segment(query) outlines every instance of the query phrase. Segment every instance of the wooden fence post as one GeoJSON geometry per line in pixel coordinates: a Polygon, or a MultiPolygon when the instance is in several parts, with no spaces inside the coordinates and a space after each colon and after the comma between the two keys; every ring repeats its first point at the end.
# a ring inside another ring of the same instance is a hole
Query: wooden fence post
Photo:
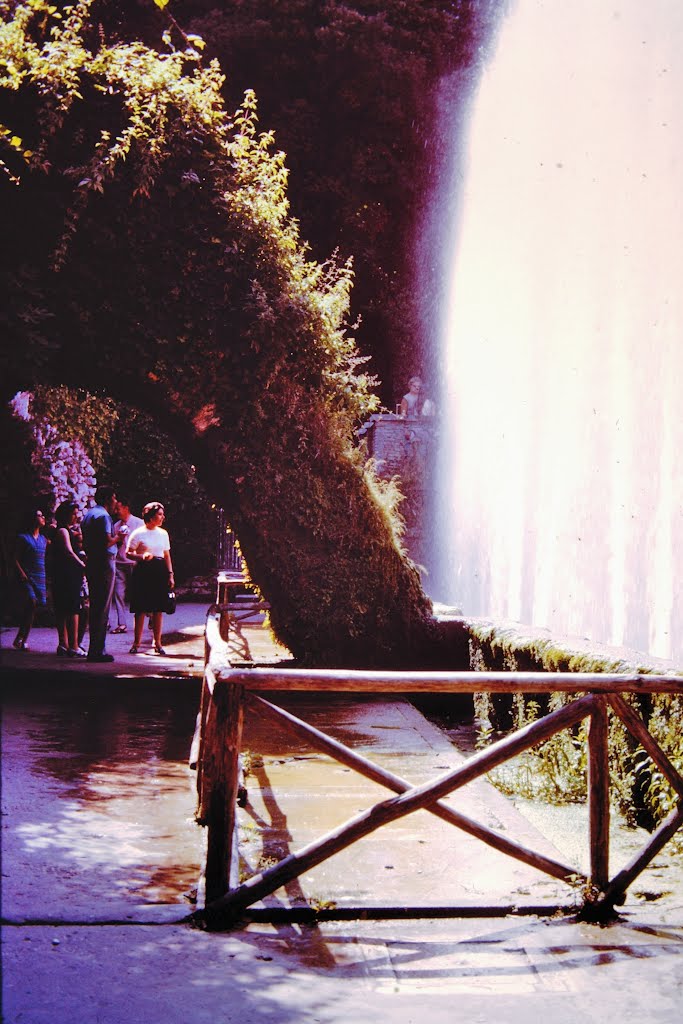
{"type": "Polygon", "coordinates": [[[224,896],[230,889],[231,868],[236,845],[232,842],[237,825],[236,812],[239,781],[239,756],[241,747],[243,723],[244,689],[239,685],[223,680],[216,680],[213,688],[211,709],[207,719],[208,728],[202,756],[208,792],[202,794],[202,815],[207,826],[207,841],[205,882],[207,903],[224,896]]]}
{"type": "Polygon", "coordinates": [[[609,797],[608,728],[607,708],[604,696],[595,695],[593,708],[590,718],[588,742],[589,764],[588,776],[589,782],[590,846],[590,876],[592,884],[601,892],[605,891],[609,878],[609,818],[610,814],[609,797]]]}

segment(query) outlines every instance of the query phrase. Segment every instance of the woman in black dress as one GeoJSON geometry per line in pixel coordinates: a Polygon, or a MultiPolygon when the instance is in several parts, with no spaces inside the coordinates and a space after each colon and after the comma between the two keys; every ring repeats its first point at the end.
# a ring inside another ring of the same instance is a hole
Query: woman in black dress
{"type": "Polygon", "coordinates": [[[56,528],[51,547],[52,557],[52,594],[57,626],[58,640],[57,654],[61,656],[84,657],[86,652],[78,645],[78,629],[81,598],[81,590],[85,569],[85,563],[73,548],[70,529],[78,520],[78,504],[73,501],[66,501],[61,503],[56,512],[56,528]]]}
{"type": "Polygon", "coordinates": [[[169,535],[162,525],[165,518],[165,507],[159,502],[151,502],[143,507],[143,526],[138,528],[129,536],[126,551],[127,557],[135,562],[130,581],[130,607],[135,617],[135,627],[134,642],[129,653],[137,654],[141,645],[145,618],[148,613],[151,617],[155,654],[166,655],[162,643],[162,633],[163,613],[167,606],[169,591],[174,589],[174,578],[170,550],[169,535]]]}

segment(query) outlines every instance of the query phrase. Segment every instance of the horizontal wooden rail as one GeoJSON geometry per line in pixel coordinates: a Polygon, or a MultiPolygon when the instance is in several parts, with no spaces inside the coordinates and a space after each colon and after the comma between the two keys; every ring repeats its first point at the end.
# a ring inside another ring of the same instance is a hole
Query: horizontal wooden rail
{"type": "Polygon", "coordinates": [[[472,671],[403,671],[270,668],[234,669],[229,662],[229,648],[220,632],[220,610],[214,606],[207,617],[207,646],[211,652],[209,662],[216,678],[242,686],[248,691],[366,692],[371,693],[450,693],[515,692],[538,693],[560,692],[569,693],[590,693],[683,694],[683,675],[668,674],[661,675],[622,673],[516,672],[472,671]]]}
{"type": "Polygon", "coordinates": [[[683,694],[683,677],[616,674],[553,673],[545,672],[487,672],[357,671],[285,669],[245,669],[218,668],[215,676],[223,681],[242,686],[247,690],[260,692],[277,691],[396,693],[480,693],[485,692],[506,693],[515,692],[538,693],[560,692],[569,693],[622,693],[651,694],[658,693],[683,694]]]}

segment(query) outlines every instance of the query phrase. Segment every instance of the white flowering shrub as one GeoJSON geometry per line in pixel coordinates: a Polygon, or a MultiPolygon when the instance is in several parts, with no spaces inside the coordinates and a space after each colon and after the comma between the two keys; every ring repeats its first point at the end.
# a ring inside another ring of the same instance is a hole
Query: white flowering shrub
{"type": "Polygon", "coordinates": [[[81,442],[77,440],[65,440],[60,437],[55,427],[45,420],[38,420],[33,417],[31,410],[31,394],[27,392],[20,392],[14,398],[11,403],[15,415],[31,424],[35,445],[32,455],[32,464],[49,479],[54,498],[55,506],[66,500],[75,500],[81,508],[87,506],[96,489],[97,483],[95,471],[91,459],[81,442]]]}

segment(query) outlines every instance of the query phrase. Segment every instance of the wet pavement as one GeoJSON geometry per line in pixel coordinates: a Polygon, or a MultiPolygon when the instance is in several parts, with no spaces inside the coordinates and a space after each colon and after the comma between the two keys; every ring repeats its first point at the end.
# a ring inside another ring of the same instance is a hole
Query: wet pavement
{"type": "MultiPolygon", "coordinates": [[[[280,893],[264,900],[270,906],[322,905],[404,907],[485,906],[576,903],[577,895],[568,887],[502,855],[423,810],[415,812],[379,829],[311,870],[280,893]]],[[[388,796],[386,789],[301,743],[285,727],[249,715],[245,729],[248,803],[241,813],[243,869],[249,874],[297,850],[388,796]]],[[[313,726],[349,746],[384,769],[419,785],[456,766],[465,760],[440,731],[424,719],[406,699],[336,695],[279,694],[273,701],[313,726]]],[[[471,783],[448,803],[471,818],[549,856],[563,860],[557,849],[511,807],[510,802],[485,781],[471,783]]]]}
{"type": "MultiPolygon", "coordinates": [[[[187,762],[199,700],[204,608],[192,605],[176,617],[167,660],[118,652],[128,638],[117,637],[115,666],[71,666],[53,656],[51,631],[35,631],[33,653],[2,655],[2,814],[3,1020],[10,1024],[238,1021],[319,1022],[394,1021],[522,1021],[539,1014],[553,1014],[554,1024],[619,1016],[625,1021],[679,1022],[683,992],[683,897],[662,891],[661,873],[643,881],[642,896],[629,897],[621,921],[605,929],[561,918],[522,917],[328,922],[314,926],[258,923],[224,934],[206,933],[187,924],[202,861],[203,831],[194,823],[195,777],[187,762]]],[[[425,812],[417,812],[337,855],[265,901],[272,906],[372,903],[390,905],[513,901],[520,905],[553,900],[567,888],[477,843],[425,812]]],[[[243,871],[255,869],[340,823],[387,792],[292,739],[270,721],[250,713],[245,732],[248,802],[241,814],[243,871]]],[[[384,766],[417,782],[455,764],[462,755],[406,700],[292,694],[272,699],[384,766]]],[[[559,859],[586,857],[583,849],[560,851],[483,781],[467,787],[451,802],[459,810],[559,859]]],[[[261,629],[245,627],[240,643],[254,660],[280,658],[261,629]]]]}
{"type": "Polygon", "coordinates": [[[3,863],[13,868],[11,893],[3,901],[3,913],[15,919],[88,920],[94,917],[126,917],[136,909],[183,902],[184,894],[197,887],[201,857],[201,831],[193,820],[194,776],[186,763],[199,694],[199,683],[174,687],[113,688],[101,685],[85,689],[83,683],[75,683],[64,693],[35,684],[28,692],[17,684],[4,687],[2,749],[3,863]]]}

